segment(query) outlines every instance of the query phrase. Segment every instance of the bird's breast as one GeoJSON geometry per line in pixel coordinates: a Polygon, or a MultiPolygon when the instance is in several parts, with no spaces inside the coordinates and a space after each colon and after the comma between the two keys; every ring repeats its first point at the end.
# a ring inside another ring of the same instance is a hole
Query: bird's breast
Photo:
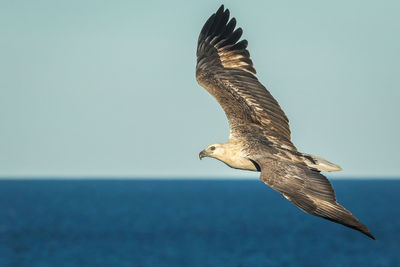
{"type": "Polygon", "coordinates": [[[229,166],[230,167],[237,169],[247,170],[254,171],[258,171],[257,166],[250,160],[246,157],[242,155],[240,154],[242,153],[228,153],[223,156],[225,157],[218,157],[217,159],[223,162],[229,166]]]}

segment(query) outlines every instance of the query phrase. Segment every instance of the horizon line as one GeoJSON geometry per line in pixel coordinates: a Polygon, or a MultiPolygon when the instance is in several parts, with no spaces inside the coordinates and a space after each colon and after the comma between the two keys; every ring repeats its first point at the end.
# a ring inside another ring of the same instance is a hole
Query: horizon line
{"type": "MultiPolygon", "coordinates": [[[[111,176],[113,175],[106,176],[102,175],[96,176],[91,175],[73,176],[75,175],[67,176],[59,175],[49,176],[51,175],[38,176],[0,176],[0,180],[259,180],[259,178],[245,176],[241,177],[237,176],[185,176],[181,175],[173,176],[167,175],[169,176],[159,176],[155,175],[151,176],[146,175],[140,176],[111,176]]],[[[327,176],[328,180],[400,180],[400,176],[386,176],[382,177],[368,176],[341,176],[339,177],[335,176],[331,177],[327,176]]]]}

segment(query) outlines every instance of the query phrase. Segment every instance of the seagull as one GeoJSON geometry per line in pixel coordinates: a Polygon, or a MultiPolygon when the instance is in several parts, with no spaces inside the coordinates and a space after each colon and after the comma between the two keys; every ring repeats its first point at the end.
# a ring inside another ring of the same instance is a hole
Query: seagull
{"type": "Polygon", "coordinates": [[[291,141],[288,119],[278,103],[270,93],[258,80],[247,46],[247,40],[240,40],[242,33],[242,28],[236,28],[236,18],[229,19],[231,13],[221,5],[217,12],[211,15],[204,25],[198,38],[197,53],[196,78],[199,84],[203,87],[216,99],[223,109],[229,122],[230,132],[228,142],[212,144],[199,153],[199,158],[210,157],[222,161],[231,168],[261,172],[260,180],[270,187],[279,192],[287,199],[305,212],[343,225],[359,231],[375,240],[369,229],[347,210],[337,202],[333,187],[325,176],[319,172],[340,171],[340,167],[320,157],[299,152],[291,141]]]}

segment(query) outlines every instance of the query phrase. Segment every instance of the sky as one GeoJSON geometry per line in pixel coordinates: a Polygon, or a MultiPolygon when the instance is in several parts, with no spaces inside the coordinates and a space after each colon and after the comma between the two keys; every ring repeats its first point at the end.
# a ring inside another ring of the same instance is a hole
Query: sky
{"type": "Polygon", "coordinates": [[[199,160],[198,153],[211,143],[228,141],[229,129],[224,113],[215,100],[195,81],[195,54],[198,35],[206,19],[224,3],[244,31],[243,37],[249,41],[249,50],[260,80],[277,100],[289,118],[293,141],[299,151],[323,157],[341,166],[343,170],[338,173],[329,173],[329,177],[362,177],[377,178],[400,177],[400,118],[400,15],[400,2],[396,1],[212,1],[11,1],[1,0],[0,8],[0,177],[118,177],[123,178],[174,177],[258,177],[257,173],[235,170],[214,159],[199,160]]]}

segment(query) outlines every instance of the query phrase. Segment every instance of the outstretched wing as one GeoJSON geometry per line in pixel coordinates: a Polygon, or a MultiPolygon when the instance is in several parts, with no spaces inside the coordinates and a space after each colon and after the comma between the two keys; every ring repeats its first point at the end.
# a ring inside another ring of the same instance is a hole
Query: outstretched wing
{"type": "Polygon", "coordinates": [[[363,233],[373,239],[376,239],[370,232],[368,228],[363,224],[347,210],[342,206],[337,203],[333,188],[327,178],[318,172],[309,169],[305,166],[284,161],[278,161],[271,158],[264,158],[257,161],[261,168],[261,175],[260,179],[266,184],[283,195],[290,201],[307,213],[324,218],[357,230],[363,233]]]}
{"type": "Polygon", "coordinates": [[[264,128],[264,133],[271,141],[285,144],[293,149],[294,147],[290,141],[290,131],[287,117],[280,107],[278,103],[263,85],[258,80],[247,48],[247,40],[239,40],[242,34],[242,29],[238,27],[235,31],[236,22],[235,18],[229,19],[229,9],[224,10],[223,4],[214,15],[209,18],[202,29],[198,40],[197,55],[196,77],[199,84],[205,88],[209,93],[215,97],[224,110],[228,119],[231,130],[231,135],[235,137],[235,126],[251,123],[256,124],[264,128]]]}

